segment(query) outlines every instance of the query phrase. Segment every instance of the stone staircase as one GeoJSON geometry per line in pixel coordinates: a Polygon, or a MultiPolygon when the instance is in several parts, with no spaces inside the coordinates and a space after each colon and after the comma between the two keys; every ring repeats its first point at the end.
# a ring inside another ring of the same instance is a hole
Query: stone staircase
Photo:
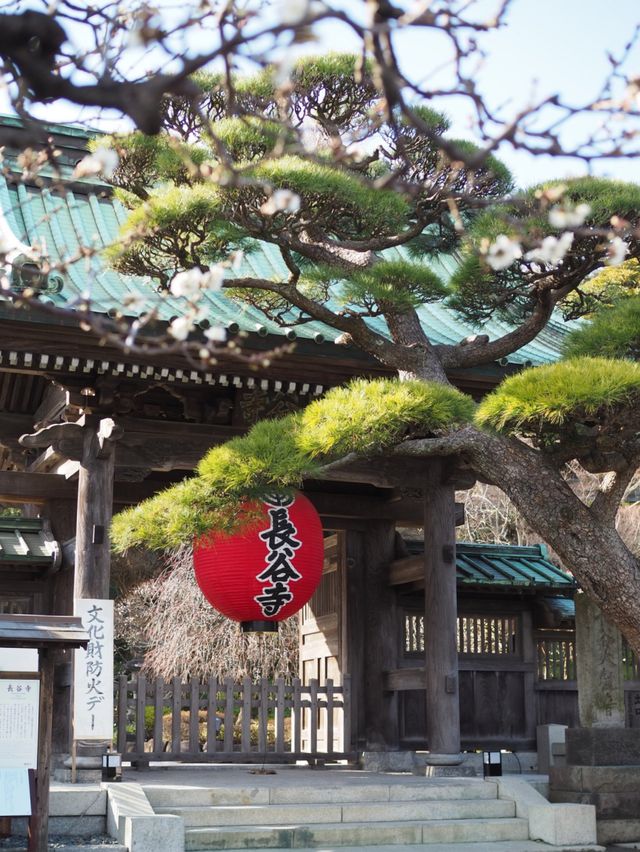
{"type": "Polygon", "coordinates": [[[483,848],[516,850],[543,847],[528,842],[528,821],[515,816],[515,804],[511,800],[499,799],[496,783],[467,779],[445,779],[419,783],[414,778],[403,782],[398,779],[395,783],[346,784],[332,785],[271,784],[258,787],[198,787],[142,786],[156,814],[178,814],[185,822],[185,850],[300,849],[347,847],[432,845],[433,850],[448,849],[450,844],[471,843],[470,851],[483,848]]]}

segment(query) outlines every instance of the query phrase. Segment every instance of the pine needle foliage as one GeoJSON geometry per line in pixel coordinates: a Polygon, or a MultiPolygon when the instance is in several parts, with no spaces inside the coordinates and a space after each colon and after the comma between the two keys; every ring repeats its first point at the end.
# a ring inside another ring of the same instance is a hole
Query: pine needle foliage
{"type": "Polygon", "coordinates": [[[203,144],[189,144],[178,140],[166,134],[150,136],[137,132],[129,135],[100,137],[91,141],[90,149],[110,147],[118,152],[120,161],[111,181],[117,187],[125,187],[130,191],[142,198],[147,198],[149,187],[165,183],[184,184],[198,179],[198,167],[211,158],[211,150],[203,144]]]}
{"type": "Polygon", "coordinates": [[[231,159],[235,161],[248,161],[263,157],[274,148],[281,137],[283,132],[281,126],[274,121],[264,120],[254,116],[246,117],[233,117],[220,120],[215,124],[215,136],[224,146],[231,159]]]}
{"type": "Polygon", "coordinates": [[[416,308],[420,305],[442,299],[449,291],[438,275],[425,264],[415,263],[401,260],[381,261],[368,269],[352,272],[343,285],[341,295],[344,302],[348,304],[367,306],[373,302],[382,307],[392,307],[396,309],[416,308]]]}
{"type": "Polygon", "coordinates": [[[304,211],[330,231],[340,235],[356,235],[360,236],[393,233],[406,225],[409,208],[407,201],[396,192],[369,187],[356,176],[345,171],[291,156],[285,156],[274,161],[263,162],[248,171],[249,176],[266,182],[276,189],[288,189],[298,194],[302,199],[304,211]]]}
{"type": "Polygon", "coordinates": [[[419,435],[423,436],[467,422],[473,417],[474,404],[471,398],[448,386],[420,381],[405,381],[386,380],[368,381],[363,379],[351,382],[347,387],[334,389],[322,400],[309,406],[303,411],[298,445],[310,458],[339,458],[350,453],[374,455],[398,443],[408,437],[419,435]]]}
{"type": "Polygon", "coordinates": [[[565,353],[569,357],[596,355],[611,358],[624,358],[640,360],[640,295],[625,297],[616,304],[598,311],[592,318],[570,334],[566,342],[565,353]]]}
{"type": "Polygon", "coordinates": [[[566,180],[559,180],[548,182],[537,188],[538,190],[556,186],[560,184],[566,187],[563,197],[563,203],[573,204],[586,203],[591,207],[591,213],[586,220],[587,224],[604,227],[609,226],[612,216],[618,216],[633,222],[638,221],[640,206],[640,184],[589,176],[566,180]]]}
{"type": "Polygon", "coordinates": [[[299,487],[304,477],[312,477],[323,463],[338,459],[350,453],[374,455],[408,437],[428,435],[469,421],[473,417],[474,404],[471,398],[452,388],[434,383],[385,379],[376,381],[356,380],[346,387],[332,389],[324,398],[313,403],[301,412],[280,419],[260,421],[244,436],[213,448],[199,464],[198,475],[114,517],[112,528],[112,544],[117,553],[134,546],[162,549],[178,547],[209,530],[234,530],[250,521],[253,515],[245,509],[245,503],[275,489],[284,490],[299,487]]]}
{"type": "Polygon", "coordinates": [[[563,305],[563,316],[570,319],[583,316],[590,317],[592,313],[602,308],[612,308],[620,300],[632,296],[640,296],[640,263],[636,258],[632,258],[619,265],[603,267],[599,272],[580,284],[579,290],[570,294],[563,305]]]}
{"type": "Polygon", "coordinates": [[[632,409],[640,404],[640,365],[624,360],[582,357],[529,369],[505,380],[480,403],[475,418],[477,425],[508,434],[518,433],[535,437],[546,431],[561,432],[572,424],[592,421],[604,413],[610,414],[616,409],[632,409]]]}

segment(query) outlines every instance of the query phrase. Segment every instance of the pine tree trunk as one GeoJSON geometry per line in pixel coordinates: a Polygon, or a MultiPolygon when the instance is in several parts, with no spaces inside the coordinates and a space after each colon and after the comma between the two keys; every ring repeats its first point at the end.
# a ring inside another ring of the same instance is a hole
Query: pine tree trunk
{"type": "MultiPolygon", "coordinates": [[[[597,515],[577,497],[557,470],[549,464],[542,453],[515,439],[492,435],[468,426],[464,431],[464,455],[481,478],[503,490],[535,532],[556,551],[566,569],[572,572],[581,587],[619,629],[636,653],[640,654],[640,561],[631,552],[617,533],[615,523],[597,515]]],[[[438,378],[428,353],[423,367],[412,373],[411,377],[432,381],[438,378]]]]}
{"type": "Polygon", "coordinates": [[[470,458],[475,469],[483,478],[502,489],[511,500],[531,527],[557,552],[564,566],[571,571],[582,588],[599,606],[607,618],[616,624],[636,652],[640,653],[640,564],[621,539],[613,525],[601,519],[575,495],[557,470],[551,467],[539,453],[524,444],[513,439],[495,437],[470,429],[474,433],[470,441],[470,458]]]}

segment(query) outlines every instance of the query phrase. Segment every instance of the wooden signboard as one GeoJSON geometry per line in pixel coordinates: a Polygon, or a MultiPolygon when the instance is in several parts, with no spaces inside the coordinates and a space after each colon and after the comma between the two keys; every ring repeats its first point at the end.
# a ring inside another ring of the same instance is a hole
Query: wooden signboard
{"type": "Polygon", "coordinates": [[[0,769],[36,769],[38,756],[39,708],[40,684],[37,674],[20,674],[0,673],[0,769]]]}
{"type": "Polygon", "coordinates": [[[5,817],[22,816],[30,816],[32,812],[31,792],[29,774],[29,769],[6,769],[0,768],[0,815],[5,817]]]}
{"type": "Polygon", "coordinates": [[[114,715],[113,708],[113,601],[100,599],[76,599],[74,603],[75,614],[81,618],[85,629],[89,636],[89,641],[86,648],[75,650],[74,673],[74,740],[87,739],[111,740],[113,736],[114,715]]]}

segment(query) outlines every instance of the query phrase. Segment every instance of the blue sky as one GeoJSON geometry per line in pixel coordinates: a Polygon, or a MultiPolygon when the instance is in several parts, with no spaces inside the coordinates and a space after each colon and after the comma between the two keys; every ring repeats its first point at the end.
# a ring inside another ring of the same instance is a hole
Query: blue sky
{"type": "MultiPolygon", "coordinates": [[[[609,67],[607,53],[620,54],[640,21],[640,0],[513,0],[505,26],[483,38],[481,43],[489,55],[475,77],[483,93],[493,106],[502,106],[504,115],[508,117],[529,102],[534,92],[537,99],[557,93],[576,106],[596,99],[609,67]]],[[[403,72],[413,81],[421,80],[434,68],[450,60],[450,52],[446,40],[436,38],[423,29],[416,28],[397,37],[397,52],[403,72]]],[[[516,152],[506,144],[499,152],[521,185],[529,185],[545,178],[567,176],[585,173],[586,165],[574,159],[545,157],[516,152]]],[[[450,99],[437,105],[453,119],[452,132],[473,138],[470,105],[458,99],[450,99]]],[[[601,161],[592,167],[595,173],[632,181],[640,181],[640,160],[601,161]]],[[[349,33],[332,23],[323,28],[320,43],[334,50],[354,44],[349,33]]],[[[626,66],[631,75],[640,76],[640,48],[637,44],[626,66]]],[[[567,135],[567,141],[575,140],[582,129],[576,124],[567,135]]],[[[495,9],[496,3],[482,0],[486,9],[495,9]]],[[[634,125],[640,134],[640,116],[634,125]]]]}
{"type": "MultiPolygon", "coordinates": [[[[501,107],[503,116],[508,117],[529,101],[535,91],[536,98],[557,93],[577,105],[588,102],[596,96],[608,69],[607,52],[620,53],[640,20],[640,0],[513,0],[505,27],[485,37],[482,43],[490,55],[475,75],[483,93],[494,107],[501,107]]],[[[421,80],[448,61],[450,55],[446,40],[422,28],[397,36],[397,50],[404,72],[414,81],[421,80]]],[[[547,178],[583,174],[587,168],[580,161],[528,155],[516,152],[506,145],[500,151],[500,156],[510,167],[520,185],[527,185],[547,178]]],[[[302,48],[307,52],[354,49],[357,45],[347,27],[329,21],[320,28],[318,43],[302,48]]],[[[473,138],[470,106],[459,99],[450,99],[436,104],[453,119],[452,131],[457,135],[473,138]]],[[[618,161],[601,161],[593,167],[593,172],[632,181],[640,181],[640,160],[626,158],[618,161]]],[[[75,121],[90,120],[90,115],[75,108],[57,105],[39,108],[38,112],[44,119],[75,121]]],[[[637,45],[627,67],[632,75],[640,76],[640,49],[637,45]]],[[[333,4],[353,9],[360,0],[327,0],[333,4]]],[[[584,129],[584,123],[574,125],[566,138],[571,142],[584,129]]],[[[480,0],[481,7],[490,10],[496,7],[496,0],[480,0]]],[[[410,0],[405,0],[401,5],[410,6],[410,0]]],[[[640,116],[635,125],[640,130],[640,116]]],[[[438,79],[444,80],[445,70],[438,79]]]]}

